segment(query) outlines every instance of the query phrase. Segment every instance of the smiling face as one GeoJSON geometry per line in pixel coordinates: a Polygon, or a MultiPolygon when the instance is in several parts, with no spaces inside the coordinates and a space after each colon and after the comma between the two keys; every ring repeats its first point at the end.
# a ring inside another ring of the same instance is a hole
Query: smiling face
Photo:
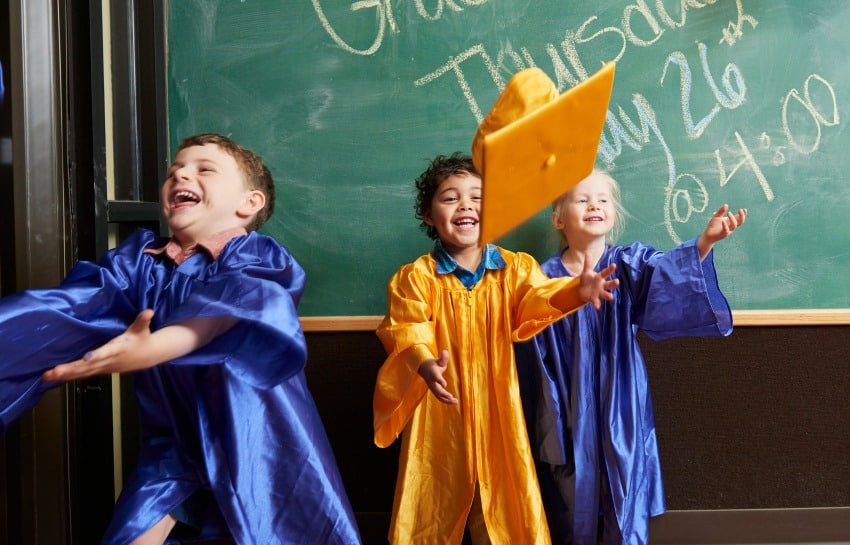
{"type": "Polygon", "coordinates": [[[423,220],[426,224],[435,228],[444,247],[454,258],[460,262],[459,256],[480,254],[479,237],[479,218],[482,190],[482,183],[479,177],[464,171],[460,171],[446,177],[439,185],[431,201],[430,209],[423,215],[423,220]]]}
{"type": "Polygon", "coordinates": [[[207,237],[226,230],[240,227],[247,228],[253,217],[265,205],[265,197],[261,191],[249,189],[235,159],[214,143],[187,147],[177,153],[162,187],[160,196],[163,215],[176,239],[185,247],[192,246],[207,237]]]}
{"type": "Polygon", "coordinates": [[[617,211],[614,198],[611,191],[611,185],[608,177],[602,174],[593,173],[575,186],[567,193],[559,199],[552,216],[553,225],[569,242],[570,246],[588,247],[592,243],[604,243],[607,236],[617,222],[617,211]]]}

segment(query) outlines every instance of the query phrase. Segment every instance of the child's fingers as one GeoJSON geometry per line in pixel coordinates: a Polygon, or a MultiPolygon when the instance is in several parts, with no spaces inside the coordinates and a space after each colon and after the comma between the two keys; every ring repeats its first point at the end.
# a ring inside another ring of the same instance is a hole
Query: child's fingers
{"type": "Polygon", "coordinates": [[[727,235],[737,227],[737,220],[735,216],[732,212],[727,212],[727,215],[723,219],[722,228],[724,235],[727,235]]]}
{"type": "Polygon", "coordinates": [[[730,232],[734,230],[745,222],[747,211],[746,209],[739,209],[734,215],[730,210],[728,213],[728,222],[724,222],[728,232],[730,232]]]}
{"type": "Polygon", "coordinates": [[[447,367],[449,359],[449,351],[445,349],[441,351],[439,359],[435,360],[437,367],[430,382],[429,387],[436,398],[443,403],[452,404],[457,404],[458,400],[447,390],[448,383],[444,377],[443,373],[447,367]]]}
{"type": "Polygon", "coordinates": [[[600,271],[599,275],[606,279],[608,278],[612,275],[613,275],[616,270],[616,264],[612,263],[604,269],[600,271]]]}
{"type": "Polygon", "coordinates": [[[64,381],[65,369],[67,364],[63,364],[55,367],[43,373],[42,378],[43,382],[60,382],[64,381]]]}
{"type": "Polygon", "coordinates": [[[58,365],[52,369],[45,372],[42,376],[42,380],[49,382],[66,382],[91,376],[94,372],[82,359],[77,361],[58,365]]]}
{"type": "Polygon", "coordinates": [[[594,268],[596,264],[593,260],[592,254],[588,251],[589,252],[585,252],[584,257],[583,270],[583,274],[593,273],[594,268]]]}
{"type": "Polygon", "coordinates": [[[438,388],[434,393],[438,400],[444,403],[453,404],[458,403],[458,400],[450,393],[444,388],[438,388]]]}

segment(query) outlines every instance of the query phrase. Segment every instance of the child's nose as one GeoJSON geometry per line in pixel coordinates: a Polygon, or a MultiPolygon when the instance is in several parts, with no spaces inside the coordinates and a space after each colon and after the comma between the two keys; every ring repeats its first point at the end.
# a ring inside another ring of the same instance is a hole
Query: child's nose
{"type": "Polygon", "coordinates": [[[186,167],[181,167],[173,171],[173,176],[175,180],[184,180],[188,178],[189,173],[189,169],[186,167]]]}

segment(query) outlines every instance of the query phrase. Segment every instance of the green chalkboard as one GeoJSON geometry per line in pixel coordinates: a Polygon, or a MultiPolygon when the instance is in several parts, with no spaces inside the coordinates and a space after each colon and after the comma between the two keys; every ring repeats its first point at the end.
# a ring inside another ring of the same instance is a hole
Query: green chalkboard
{"type": "MultiPolygon", "coordinates": [[[[724,203],[751,210],[747,225],[719,246],[716,257],[723,287],[735,310],[850,309],[850,31],[850,2],[841,0],[633,0],[586,2],[555,0],[397,0],[181,0],[168,3],[168,122],[172,144],[188,134],[211,131],[227,134],[264,156],[277,182],[278,209],[264,231],[284,243],[308,271],[308,286],[300,309],[304,316],[352,316],[384,314],[386,281],[397,267],[428,251],[432,244],[418,228],[413,212],[413,180],[434,155],[469,149],[472,134],[512,73],[531,64],[541,68],[565,91],[612,59],[617,63],[616,79],[598,159],[620,181],[629,215],[624,241],[639,239],[665,250],[700,233],[710,213],[724,203]]],[[[543,260],[555,250],[545,211],[500,241],[507,248],[526,250],[543,260]]]]}

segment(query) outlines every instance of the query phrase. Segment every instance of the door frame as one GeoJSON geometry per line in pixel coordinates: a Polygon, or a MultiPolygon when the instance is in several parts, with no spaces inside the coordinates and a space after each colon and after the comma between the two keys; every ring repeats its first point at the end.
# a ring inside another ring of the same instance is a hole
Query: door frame
{"type": "MultiPolygon", "coordinates": [[[[141,225],[163,232],[156,199],[168,160],[165,71],[165,3],[136,0],[8,0],[10,58],[6,107],[12,114],[12,186],[14,217],[11,227],[14,265],[4,264],[4,273],[14,271],[14,291],[58,285],[76,261],[97,259],[107,248],[141,225]]],[[[60,545],[98,542],[111,516],[112,507],[123,478],[126,455],[138,441],[138,428],[125,378],[102,377],[69,384],[49,391],[34,409],[11,426],[0,439],[0,519],[0,544],[60,545]]]]}

